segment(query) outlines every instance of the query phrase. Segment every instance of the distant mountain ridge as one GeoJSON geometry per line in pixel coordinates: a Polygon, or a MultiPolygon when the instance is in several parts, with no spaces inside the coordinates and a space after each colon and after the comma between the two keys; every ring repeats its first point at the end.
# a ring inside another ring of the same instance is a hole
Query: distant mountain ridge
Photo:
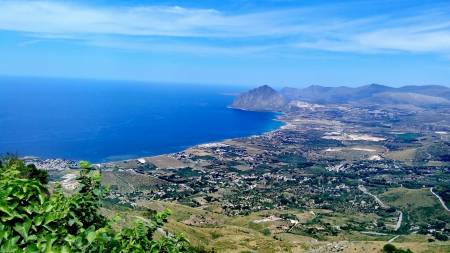
{"type": "Polygon", "coordinates": [[[286,87],[278,91],[266,85],[260,87],[239,95],[232,104],[233,108],[262,111],[276,111],[281,110],[292,101],[301,101],[318,104],[335,104],[396,105],[401,104],[419,106],[424,107],[429,106],[450,105],[450,87],[435,85],[413,86],[405,86],[396,88],[378,84],[371,84],[358,87],[348,87],[344,86],[336,87],[330,87],[314,85],[304,88],[296,88],[286,87]]]}
{"type": "Polygon", "coordinates": [[[366,99],[356,101],[356,103],[377,104],[389,104],[394,105],[399,104],[421,106],[431,106],[446,105],[450,105],[450,101],[442,97],[435,96],[431,96],[423,94],[408,92],[380,92],[382,93],[377,93],[366,99]]]}
{"type": "Polygon", "coordinates": [[[395,88],[383,85],[375,84],[356,87],[348,87],[344,86],[336,87],[329,87],[313,85],[308,87],[299,89],[297,88],[283,88],[280,92],[282,95],[290,100],[300,100],[317,103],[347,103],[362,99],[366,99],[378,93],[384,93],[388,92],[399,93],[414,93],[436,97],[440,97],[446,99],[450,99],[450,88],[443,86],[432,85],[418,86],[404,86],[399,88],[395,88]]]}

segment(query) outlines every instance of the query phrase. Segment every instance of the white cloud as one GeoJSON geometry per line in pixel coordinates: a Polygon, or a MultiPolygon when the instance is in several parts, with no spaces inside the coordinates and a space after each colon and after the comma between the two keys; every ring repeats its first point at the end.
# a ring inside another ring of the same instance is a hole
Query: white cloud
{"type": "Polygon", "coordinates": [[[76,39],[91,45],[122,48],[145,51],[155,51],[159,50],[200,51],[207,53],[234,52],[252,53],[268,50],[276,50],[282,47],[346,52],[367,53],[392,52],[431,53],[446,55],[450,54],[450,11],[423,10],[406,16],[399,16],[394,13],[383,13],[379,15],[360,18],[349,18],[342,14],[342,5],[337,12],[328,6],[304,9],[289,9],[240,14],[225,13],[212,9],[194,9],[172,6],[107,7],[72,4],[65,2],[37,1],[0,1],[0,30],[21,32],[40,39],[76,39]],[[140,38],[160,38],[158,43],[141,41],[140,38]],[[160,41],[167,38],[166,44],[160,41]]]}
{"type": "Polygon", "coordinates": [[[239,56],[243,54],[257,54],[275,49],[277,46],[252,46],[254,45],[246,46],[233,47],[217,46],[203,45],[180,43],[176,42],[166,43],[159,41],[150,42],[140,41],[126,41],[118,39],[103,38],[101,39],[93,39],[86,41],[87,44],[100,47],[117,48],[128,50],[144,52],[164,52],[169,53],[173,52],[189,54],[194,54],[198,56],[203,55],[216,55],[239,56]]]}
{"type": "Polygon", "coordinates": [[[392,29],[381,30],[360,34],[355,37],[355,42],[367,48],[382,50],[394,50],[414,52],[442,52],[440,51],[450,52],[450,31],[435,31],[429,30],[413,32],[414,31],[406,31],[403,29],[396,28],[392,29]]]}
{"type": "Polygon", "coordinates": [[[304,48],[310,48],[327,50],[331,51],[368,53],[393,52],[428,53],[446,54],[450,53],[450,13],[428,11],[411,16],[399,17],[388,15],[384,16],[380,16],[378,20],[374,20],[361,25],[355,25],[346,29],[338,29],[330,36],[323,36],[314,41],[304,42],[296,44],[297,47],[304,48]]]}
{"type": "Polygon", "coordinates": [[[124,8],[82,6],[60,2],[20,1],[0,1],[0,29],[5,30],[47,34],[104,34],[138,36],[167,36],[190,37],[240,37],[274,35],[295,32],[295,28],[291,26],[282,27],[284,22],[289,20],[281,17],[289,11],[277,12],[270,12],[240,15],[226,15],[218,11],[210,9],[190,9],[174,6],[122,7],[124,8]]]}

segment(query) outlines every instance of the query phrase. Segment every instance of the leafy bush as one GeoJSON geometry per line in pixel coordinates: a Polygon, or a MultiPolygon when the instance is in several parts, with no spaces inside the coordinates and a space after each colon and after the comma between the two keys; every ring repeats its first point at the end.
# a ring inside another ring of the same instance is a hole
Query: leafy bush
{"type": "Polygon", "coordinates": [[[211,234],[212,239],[217,239],[223,236],[222,235],[222,234],[216,231],[213,231],[209,234],[211,234]]]}
{"type": "Polygon", "coordinates": [[[414,253],[409,249],[404,250],[402,249],[396,248],[394,245],[390,244],[385,244],[383,248],[383,252],[388,253],[414,253]]]}
{"type": "Polygon", "coordinates": [[[13,167],[16,172],[17,172],[16,177],[28,179],[33,179],[38,180],[41,184],[45,184],[44,185],[48,183],[48,175],[47,171],[37,169],[35,165],[33,164],[27,165],[22,161],[14,157],[0,161],[0,173],[4,173],[5,168],[11,168],[13,167]]]}
{"type": "Polygon", "coordinates": [[[385,246],[384,244],[383,251],[387,253],[391,253],[395,251],[396,249],[396,247],[394,245],[390,244],[386,244],[385,246]]]}
{"type": "Polygon", "coordinates": [[[448,236],[439,232],[436,232],[434,235],[435,238],[440,241],[446,241],[448,240],[448,236]]]}
{"type": "Polygon", "coordinates": [[[100,202],[105,193],[105,189],[100,185],[100,175],[90,170],[89,163],[81,162],[82,170],[77,180],[80,184],[78,191],[70,196],[65,196],[61,187],[57,187],[51,195],[44,185],[43,174],[31,168],[24,165],[22,161],[12,158],[1,162],[0,170],[0,252],[125,252],[193,252],[194,250],[183,235],[168,235],[156,240],[154,235],[158,228],[162,227],[170,214],[169,210],[157,213],[150,217],[137,219],[131,227],[116,229],[112,227],[118,219],[108,220],[99,213],[100,202]],[[34,173],[23,173],[27,171],[34,173]]]}
{"type": "Polygon", "coordinates": [[[269,228],[264,228],[262,231],[263,235],[267,236],[271,235],[271,232],[269,228]]]}

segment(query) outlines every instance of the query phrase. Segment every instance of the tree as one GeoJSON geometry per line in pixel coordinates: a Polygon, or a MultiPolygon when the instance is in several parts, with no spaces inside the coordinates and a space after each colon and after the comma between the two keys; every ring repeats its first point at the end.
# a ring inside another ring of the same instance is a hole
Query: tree
{"type": "Polygon", "coordinates": [[[396,247],[394,245],[390,244],[386,244],[385,246],[384,244],[383,251],[387,253],[392,253],[396,251],[396,247]]]}
{"type": "Polygon", "coordinates": [[[440,241],[446,241],[448,240],[448,236],[439,232],[436,232],[434,235],[435,238],[440,241]]]}
{"type": "Polygon", "coordinates": [[[157,229],[162,227],[170,214],[169,209],[149,217],[142,217],[136,220],[133,226],[119,229],[113,229],[116,220],[108,220],[99,213],[100,202],[105,192],[100,183],[100,176],[92,171],[88,163],[82,163],[82,170],[78,179],[80,187],[76,193],[70,196],[64,196],[61,187],[57,187],[51,195],[44,185],[41,177],[37,178],[33,176],[42,174],[24,173],[24,163],[17,159],[7,159],[1,163],[0,172],[0,252],[106,252],[110,253],[121,252],[193,252],[194,250],[183,235],[168,235],[156,240],[153,237],[157,229]]]}
{"type": "Polygon", "coordinates": [[[388,253],[414,253],[409,249],[404,250],[402,249],[396,248],[394,245],[390,244],[385,244],[383,248],[383,252],[388,253]]]}

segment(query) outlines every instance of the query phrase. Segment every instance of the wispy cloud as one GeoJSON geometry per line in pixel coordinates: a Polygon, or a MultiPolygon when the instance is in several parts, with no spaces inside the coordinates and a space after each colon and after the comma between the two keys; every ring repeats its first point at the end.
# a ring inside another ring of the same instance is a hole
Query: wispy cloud
{"type": "Polygon", "coordinates": [[[446,55],[450,54],[450,8],[414,11],[401,15],[389,12],[357,17],[345,15],[345,6],[336,11],[328,6],[284,9],[236,14],[212,9],[199,9],[168,6],[109,7],[77,4],[64,2],[38,1],[0,1],[0,30],[20,32],[36,37],[47,39],[59,38],[80,40],[91,45],[109,47],[114,47],[146,51],[174,50],[192,52],[216,53],[220,52],[231,53],[236,52],[251,53],[282,48],[302,50],[309,49],[331,51],[363,53],[388,52],[432,53],[446,55]],[[156,43],[151,40],[142,40],[142,38],[157,38],[156,43]]]}
{"type": "Polygon", "coordinates": [[[257,54],[276,49],[277,45],[251,45],[229,46],[224,46],[204,44],[175,42],[165,43],[159,40],[153,41],[144,41],[126,40],[111,38],[102,38],[98,39],[90,39],[85,41],[86,44],[99,47],[113,48],[117,48],[134,51],[156,53],[161,52],[170,53],[175,52],[177,53],[194,54],[198,56],[216,55],[239,56],[243,54],[257,54]]]}
{"type": "MultiPolygon", "coordinates": [[[[0,18],[0,29],[6,30],[47,34],[77,34],[81,35],[94,34],[126,35],[131,36],[165,36],[188,37],[214,37],[229,38],[273,35],[273,36],[296,32],[295,26],[286,24],[289,20],[289,16],[281,17],[293,11],[255,13],[240,15],[228,15],[212,9],[189,9],[177,6],[156,6],[124,7],[120,8],[114,7],[104,7],[82,6],[63,2],[17,1],[1,1],[0,6],[1,11],[0,18]]],[[[291,14],[300,14],[298,10],[291,14]]]]}
{"type": "Polygon", "coordinates": [[[392,52],[433,53],[442,54],[446,54],[450,53],[450,13],[429,11],[418,14],[413,16],[399,17],[388,16],[380,17],[379,20],[362,25],[353,26],[348,29],[339,29],[330,36],[317,37],[317,40],[306,42],[301,42],[295,45],[302,48],[310,48],[334,51],[349,52],[362,52],[369,53],[392,52]]]}
{"type": "Polygon", "coordinates": [[[24,41],[20,43],[19,42],[19,46],[24,47],[31,45],[36,44],[42,41],[40,40],[32,39],[34,40],[30,40],[24,41]]]}

